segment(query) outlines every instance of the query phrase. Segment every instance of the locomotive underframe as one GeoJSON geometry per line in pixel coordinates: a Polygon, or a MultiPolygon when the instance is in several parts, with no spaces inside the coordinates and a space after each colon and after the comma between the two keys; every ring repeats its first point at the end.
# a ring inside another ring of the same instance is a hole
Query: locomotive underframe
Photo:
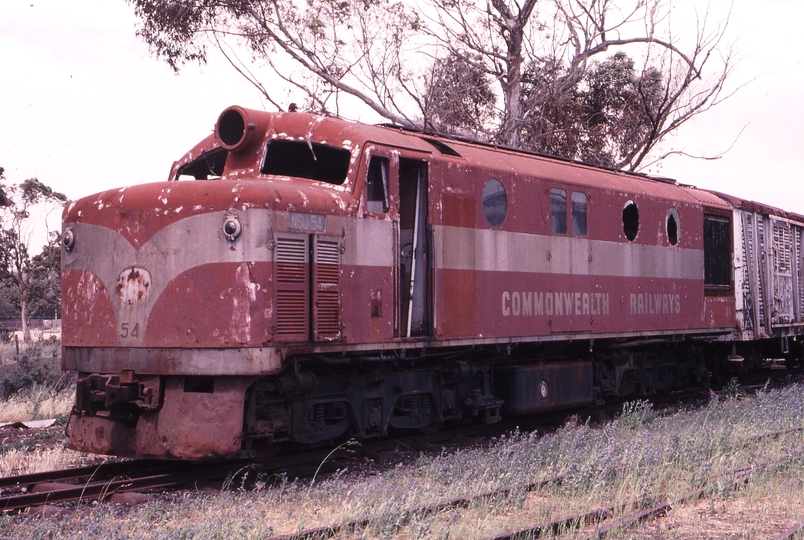
{"type": "Polygon", "coordinates": [[[279,442],[312,445],[335,442],[346,438],[367,439],[386,436],[393,430],[435,430],[445,423],[498,422],[503,415],[517,416],[600,403],[610,399],[648,396],[661,392],[707,384],[709,375],[702,346],[691,342],[649,344],[610,341],[596,344],[592,353],[589,341],[564,343],[503,345],[468,348],[432,348],[335,357],[304,355],[288,359],[282,372],[271,376],[241,376],[147,375],[126,371],[116,374],[80,373],[76,403],[68,429],[71,448],[98,453],[144,457],[192,459],[222,458],[271,452],[279,442]]]}

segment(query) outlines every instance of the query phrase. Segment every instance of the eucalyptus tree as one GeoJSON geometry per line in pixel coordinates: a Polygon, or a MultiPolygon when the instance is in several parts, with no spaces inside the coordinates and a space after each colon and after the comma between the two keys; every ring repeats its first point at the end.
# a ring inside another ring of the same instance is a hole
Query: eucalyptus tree
{"type": "Polygon", "coordinates": [[[665,136],[731,95],[726,86],[733,69],[733,52],[724,42],[730,10],[717,19],[704,10],[676,20],[677,0],[431,0],[424,4],[407,0],[129,0],[140,22],[138,34],[177,72],[188,62],[205,62],[211,49],[216,49],[280,111],[291,94],[304,96],[303,110],[347,117],[362,109],[400,126],[457,133],[508,146],[550,152],[633,171],[645,165],[665,136]]]}
{"type": "Polygon", "coordinates": [[[24,341],[30,340],[29,322],[32,314],[45,312],[58,313],[60,303],[60,250],[57,243],[59,233],[49,233],[47,241],[39,254],[32,255],[30,250],[33,233],[33,222],[40,214],[34,210],[42,210],[45,214],[60,208],[67,199],[63,194],[54,191],[34,177],[16,185],[4,186],[4,204],[0,209],[0,281],[4,299],[18,310],[21,322],[24,341]]]}

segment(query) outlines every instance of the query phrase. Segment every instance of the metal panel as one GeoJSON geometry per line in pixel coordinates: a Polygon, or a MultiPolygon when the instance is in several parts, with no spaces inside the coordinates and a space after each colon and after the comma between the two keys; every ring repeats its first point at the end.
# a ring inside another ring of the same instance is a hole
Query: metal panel
{"type": "Polygon", "coordinates": [[[339,238],[315,237],[314,252],[315,265],[314,270],[314,340],[319,341],[331,341],[339,339],[341,335],[340,290],[339,284],[340,280],[341,247],[339,238]]]}
{"type": "Polygon", "coordinates": [[[590,404],[593,400],[593,366],[591,362],[566,362],[547,365],[518,365],[499,368],[495,371],[495,394],[504,399],[506,413],[512,415],[528,415],[568,407],[575,407],[590,404]]]}
{"type": "Polygon", "coordinates": [[[796,297],[795,304],[795,317],[797,322],[801,322],[804,315],[804,276],[801,275],[804,268],[802,264],[802,257],[804,254],[804,250],[802,250],[802,228],[797,226],[793,228],[795,233],[794,242],[795,254],[794,259],[795,265],[795,269],[794,273],[796,297]]]}
{"type": "Polygon", "coordinates": [[[793,264],[792,233],[790,225],[785,222],[772,220],[772,233],[771,260],[773,293],[772,324],[778,324],[789,323],[793,321],[794,314],[793,295],[793,264]]]}
{"type": "Polygon", "coordinates": [[[754,247],[756,243],[754,237],[755,231],[753,214],[746,212],[742,212],[743,232],[742,239],[743,251],[745,258],[745,269],[742,289],[743,295],[744,317],[745,329],[756,335],[761,324],[759,317],[759,291],[757,262],[757,254],[754,247]]]}
{"type": "Polygon", "coordinates": [[[278,236],[276,240],[275,255],[276,326],[275,336],[278,341],[298,341],[307,340],[309,336],[309,276],[309,235],[286,235],[278,236]]]}
{"type": "Polygon", "coordinates": [[[745,328],[754,332],[753,338],[757,338],[769,335],[769,325],[766,320],[765,297],[766,283],[765,279],[766,273],[765,269],[766,259],[763,249],[764,245],[764,222],[762,216],[751,212],[743,212],[743,244],[746,261],[746,269],[743,287],[745,314],[745,328]]]}
{"type": "Polygon", "coordinates": [[[761,215],[756,215],[756,230],[755,245],[758,252],[757,260],[758,276],[758,304],[759,316],[758,320],[764,328],[765,335],[771,336],[771,318],[767,300],[771,289],[769,281],[769,271],[768,242],[766,238],[768,228],[765,217],[761,215]]]}

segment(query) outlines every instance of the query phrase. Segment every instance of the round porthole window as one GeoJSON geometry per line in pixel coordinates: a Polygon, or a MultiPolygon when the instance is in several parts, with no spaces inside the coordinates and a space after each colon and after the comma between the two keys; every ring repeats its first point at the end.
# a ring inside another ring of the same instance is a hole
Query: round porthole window
{"type": "Polygon", "coordinates": [[[623,231],[626,237],[629,241],[633,241],[637,235],[639,227],[639,213],[636,204],[632,201],[628,201],[625,206],[622,213],[623,227],[623,231]]]}
{"type": "Polygon", "coordinates": [[[678,212],[675,208],[671,207],[668,212],[667,216],[666,227],[667,236],[668,240],[671,245],[676,245],[678,241],[680,233],[680,221],[678,212]]]}
{"type": "Polygon", "coordinates": [[[507,212],[507,196],[504,187],[500,181],[496,179],[490,179],[486,184],[483,191],[482,204],[485,217],[491,227],[499,227],[504,222],[507,212]]]}

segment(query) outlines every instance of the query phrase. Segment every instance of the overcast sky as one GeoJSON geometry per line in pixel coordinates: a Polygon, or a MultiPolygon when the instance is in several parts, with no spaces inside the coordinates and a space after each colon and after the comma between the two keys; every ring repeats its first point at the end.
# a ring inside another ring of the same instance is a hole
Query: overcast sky
{"type": "MultiPolygon", "coordinates": [[[[147,47],[135,35],[136,23],[132,8],[122,0],[0,0],[0,162],[10,183],[35,177],[73,199],[106,189],[137,183],[166,180],[172,163],[210,132],[219,113],[231,104],[270,110],[254,89],[222,61],[214,57],[207,67],[188,66],[179,76],[149,54],[147,47]]],[[[804,117],[804,75],[797,45],[802,42],[803,0],[735,0],[730,33],[742,58],[732,80],[736,84],[752,81],[728,101],[686,126],[671,141],[673,146],[695,155],[720,153],[736,142],[723,159],[712,161],[674,159],[651,171],[702,188],[719,190],[804,214],[804,192],[800,180],[804,117]]],[[[721,13],[728,0],[712,0],[713,7],[721,13]]]]}

